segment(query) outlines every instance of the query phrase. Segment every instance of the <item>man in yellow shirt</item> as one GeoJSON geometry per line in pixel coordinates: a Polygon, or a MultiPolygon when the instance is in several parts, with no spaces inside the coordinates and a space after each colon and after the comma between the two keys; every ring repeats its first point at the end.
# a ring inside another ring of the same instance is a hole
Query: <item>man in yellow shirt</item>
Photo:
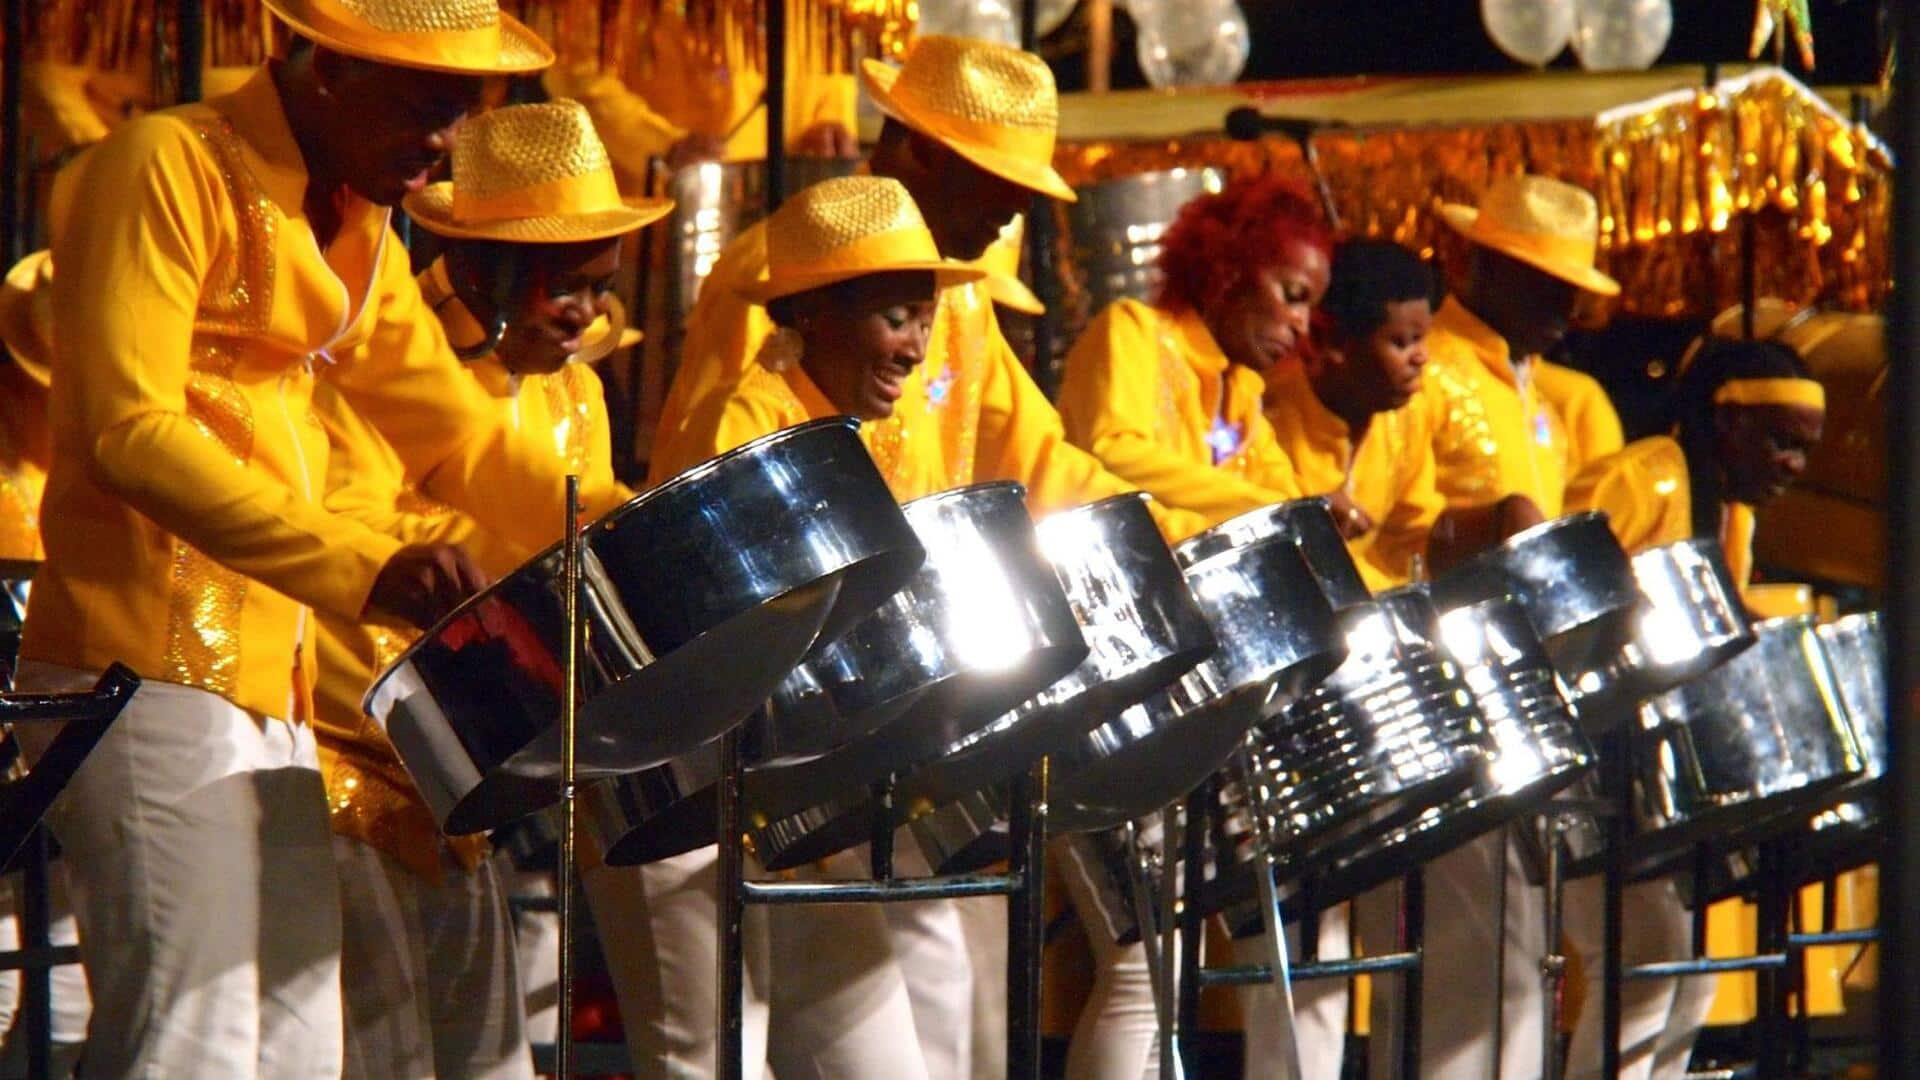
{"type": "Polygon", "coordinates": [[[26,258],[7,272],[5,283],[0,286],[0,337],[12,362],[0,361],[0,560],[38,561],[43,555],[39,525],[41,503],[50,453],[46,415],[52,311],[48,293],[52,263],[44,250],[26,258]]]}
{"type": "MultiPolygon", "coordinates": [[[[1533,523],[1560,516],[1571,461],[1565,420],[1532,384],[1539,357],[1560,343],[1580,291],[1614,296],[1619,285],[1595,268],[1599,213],[1590,193],[1544,176],[1498,177],[1474,207],[1443,206],[1446,221],[1473,244],[1467,282],[1460,294],[1443,303],[1427,339],[1428,363],[1421,404],[1432,426],[1437,486],[1448,508],[1429,542],[1436,570],[1533,523]]],[[[1517,1076],[1537,1073],[1545,1011],[1539,963],[1544,947],[1545,901],[1540,889],[1529,886],[1515,846],[1497,831],[1431,863],[1427,870],[1428,964],[1448,977],[1423,981],[1421,1062],[1428,1077],[1479,1078],[1495,1070],[1517,1076]],[[1495,918],[1504,889],[1505,926],[1495,918]]],[[[1376,1031],[1390,1031],[1396,994],[1375,995],[1376,1031]]]]}
{"type": "MultiPolygon", "coordinates": [[[[518,970],[514,927],[484,837],[443,838],[387,738],[360,707],[369,685],[410,642],[407,634],[322,614],[314,726],[343,900],[346,1076],[532,1076],[521,985],[550,972],[518,970]]],[[[590,362],[618,345],[622,328],[608,318],[623,236],[666,213],[670,203],[621,199],[609,161],[581,105],[558,101],[492,110],[463,124],[452,148],[452,180],[409,195],[403,204],[415,226],[444,238],[444,252],[419,276],[422,292],[457,350],[474,357],[467,368],[505,424],[563,471],[581,475],[583,490],[602,503],[628,495],[613,477],[604,392],[590,362]]],[[[434,503],[410,484],[401,457],[331,386],[320,386],[314,406],[332,445],[325,505],[404,539],[461,543],[490,575],[506,574],[535,552],[494,538],[468,516],[434,503]]]]}
{"type": "Polygon", "coordinates": [[[1534,366],[1533,383],[1535,391],[1561,415],[1568,439],[1569,476],[1573,476],[1594,462],[1620,451],[1625,445],[1623,428],[1616,409],[1601,382],[1586,373],[1542,358],[1534,366]]]}
{"type": "Polygon", "coordinates": [[[337,0],[268,0],[297,33],[294,47],[232,94],[131,121],[89,153],[74,184],[76,213],[55,235],[52,458],[42,525],[47,554],[26,628],[20,685],[53,692],[86,685],[112,661],[127,662],[147,680],[50,815],[73,876],[94,1010],[88,1070],[203,1076],[337,1075],[341,1064],[338,895],[309,715],[314,632],[306,611],[425,624],[485,580],[458,548],[403,542],[322,507],[326,438],[308,411],[314,368],[323,368],[437,497],[466,508],[512,543],[535,544],[563,514],[559,471],[529,453],[499,424],[482,392],[462,377],[388,227],[389,206],[423,184],[488,75],[544,68],[552,52],[492,3],[345,4],[337,0]]]}

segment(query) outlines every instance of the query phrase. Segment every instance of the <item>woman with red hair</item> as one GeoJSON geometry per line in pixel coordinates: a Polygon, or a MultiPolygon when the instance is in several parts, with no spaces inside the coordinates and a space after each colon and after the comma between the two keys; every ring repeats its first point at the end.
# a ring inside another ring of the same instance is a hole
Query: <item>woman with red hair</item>
{"type": "MultiPolygon", "coordinates": [[[[1314,201],[1292,183],[1268,175],[1236,180],[1187,204],[1163,237],[1158,294],[1151,304],[1122,298],[1097,315],[1069,353],[1059,404],[1069,440],[1089,450],[1113,472],[1169,507],[1196,512],[1215,523],[1253,509],[1306,494],[1262,407],[1267,372],[1293,362],[1307,340],[1311,314],[1330,284],[1331,238],[1314,201]]],[[[1158,1074],[1153,1001],[1143,948],[1112,941],[1088,919],[1095,960],[1094,986],[1069,1046],[1068,1080],[1141,1080],[1158,1074]]],[[[1296,1032],[1304,1076],[1339,1076],[1346,1029],[1346,986],[1329,980],[1294,987],[1296,1032]]],[[[1246,1020],[1246,1077],[1273,1076],[1283,1072],[1276,996],[1256,990],[1241,994],[1246,1020]]],[[[1347,955],[1345,908],[1324,917],[1320,944],[1323,957],[1347,955]]],[[[1089,911],[1091,886],[1070,857],[1059,865],[1076,908],[1089,911]]],[[[1261,938],[1234,943],[1256,963],[1265,952],[1261,938]]]]}
{"type": "Polygon", "coordinates": [[[1147,491],[1163,504],[1200,513],[1215,521],[1302,494],[1261,407],[1265,372],[1292,358],[1307,339],[1310,313],[1328,286],[1331,239],[1314,202],[1293,183],[1266,175],[1236,180],[1187,204],[1163,237],[1159,293],[1151,304],[1122,298],[1097,315],[1069,353],[1058,405],[1070,440],[1091,451],[1114,473],[1147,491]]]}

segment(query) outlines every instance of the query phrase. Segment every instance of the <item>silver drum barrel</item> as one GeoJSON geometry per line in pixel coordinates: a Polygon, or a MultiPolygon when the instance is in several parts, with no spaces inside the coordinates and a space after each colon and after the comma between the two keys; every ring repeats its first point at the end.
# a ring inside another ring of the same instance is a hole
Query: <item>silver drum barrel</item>
{"type": "Polygon", "coordinates": [[[1076,189],[1078,201],[1066,206],[1072,265],[1068,268],[1088,294],[1092,311],[1098,311],[1120,298],[1150,299],[1157,285],[1161,237],[1187,202],[1202,194],[1220,191],[1226,176],[1218,169],[1177,168],[1123,177],[1076,189]]]}

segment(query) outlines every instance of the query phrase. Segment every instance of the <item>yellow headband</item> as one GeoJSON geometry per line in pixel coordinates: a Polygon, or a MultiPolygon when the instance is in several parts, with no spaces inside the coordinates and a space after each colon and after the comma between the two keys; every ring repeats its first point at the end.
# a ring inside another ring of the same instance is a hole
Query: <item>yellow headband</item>
{"type": "Polygon", "coordinates": [[[1775,378],[1745,378],[1729,380],[1721,385],[1713,395],[1713,403],[1746,406],[1796,406],[1825,411],[1824,385],[1814,380],[1795,377],[1775,378]]]}

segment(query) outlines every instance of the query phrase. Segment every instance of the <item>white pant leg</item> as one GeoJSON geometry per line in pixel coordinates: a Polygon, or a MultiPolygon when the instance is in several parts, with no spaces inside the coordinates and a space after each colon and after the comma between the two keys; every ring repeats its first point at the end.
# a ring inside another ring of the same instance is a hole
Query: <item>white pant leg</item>
{"type": "MultiPolygon", "coordinates": [[[[1685,980],[1692,985],[1683,992],[1680,979],[1635,979],[1623,984],[1621,1004],[1621,1077],[1639,1080],[1657,1075],[1657,1059],[1678,1056],[1680,1072],[1712,1001],[1713,977],[1685,980]],[[1675,1008],[1684,997],[1685,1010],[1699,1015],[1689,1028],[1675,1008]]],[[[1599,1077],[1602,1062],[1604,898],[1602,879],[1595,874],[1568,883],[1563,894],[1564,926],[1575,953],[1581,958],[1585,987],[1582,1011],[1576,1022],[1568,1062],[1569,1078],[1599,1077]]],[[[1623,894],[1622,959],[1624,966],[1683,959],[1692,955],[1691,916],[1682,904],[1671,877],[1629,885],[1623,894]]]]}
{"type": "MultiPolygon", "coordinates": [[[[718,848],[710,847],[638,867],[595,867],[582,876],[616,994],[636,1075],[688,1080],[714,1075],[717,1039],[718,932],[717,885],[718,848]]],[[[743,1075],[761,1075],[766,1060],[769,1016],[768,907],[748,906],[743,926],[746,965],[743,980],[743,1075]]]]}
{"type": "MultiPolygon", "coordinates": [[[[558,1036],[558,975],[559,929],[557,912],[545,911],[514,911],[509,904],[516,951],[516,963],[523,991],[526,1033],[529,1044],[555,1044],[558,1036]]],[[[490,857],[506,898],[556,896],[552,871],[516,869],[509,854],[501,849],[490,857]]]]}
{"type": "Polygon", "coordinates": [[[972,970],[973,992],[971,1054],[973,1080],[1006,1080],[1008,917],[1008,901],[1001,897],[974,897],[954,901],[959,912],[972,970]]]}
{"type": "MultiPolygon", "coordinates": [[[[1367,1046],[1367,1075],[1375,1080],[1387,1080],[1398,1074],[1403,1032],[1404,975],[1396,974],[1377,974],[1373,977],[1367,1046]]],[[[1363,894],[1352,901],[1352,928],[1363,944],[1365,955],[1376,956],[1396,952],[1399,947],[1400,909],[1404,882],[1393,882],[1363,894]]]]}
{"type": "MultiPolygon", "coordinates": [[[[919,1043],[931,1080],[971,1080],[975,1075],[972,1061],[975,973],[958,900],[937,900],[880,905],[895,960],[906,984],[919,1043]]],[[[900,829],[896,837],[895,870],[900,876],[926,876],[932,873],[907,829],[900,829]]]]}
{"type": "MultiPolygon", "coordinates": [[[[49,816],[64,849],[91,989],[96,1003],[88,1034],[88,1072],[103,1075],[279,1077],[338,1076],[341,1070],[340,909],[322,786],[312,733],[278,720],[259,720],[209,692],[152,681],[145,682],[77,773],[49,816]]],[[[21,690],[66,693],[91,687],[93,674],[28,662],[18,673],[21,690]]]]}
{"type": "MultiPolygon", "coordinates": [[[[772,958],[772,1019],[768,1052],[773,1072],[782,1080],[922,1080],[929,1075],[916,1030],[914,1012],[906,983],[892,950],[881,905],[870,904],[786,905],[767,909],[772,958]]],[[[828,878],[865,878],[869,872],[864,851],[836,854],[822,863],[817,876],[828,878]]]]}
{"type": "MultiPolygon", "coordinates": [[[[50,1071],[57,1078],[71,1075],[84,1046],[91,1005],[83,968],[78,963],[55,966],[50,973],[52,1036],[50,1071]]],[[[27,1062],[26,1030],[17,1020],[17,996],[21,987],[20,971],[0,972],[0,1032],[6,1035],[0,1048],[0,1080],[26,1076],[27,1062]]],[[[78,943],[77,925],[68,891],[65,865],[57,860],[48,867],[49,941],[53,946],[72,946],[78,943]]],[[[0,882],[0,949],[18,949],[21,938],[16,901],[25,880],[18,873],[0,882]]]]}
{"type": "MultiPolygon", "coordinates": [[[[1295,1031],[1305,1080],[1337,1080],[1342,1071],[1348,1023],[1349,984],[1346,979],[1317,979],[1293,985],[1295,1031]]],[[[1281,996],[1272,984],[1238,987],[1245,1037],[1244,1076],[1252,1080],[1286,1075],[1280,1032],[1281,996]]],[[[1348,906],[1343,904],[1321,913],[1317,952],[1320,959],[1342,959],[1351,956],[1348,906]]],[[[1263,964],[1270,957],[1266,937],[1262,934],[1234,940],[1233,951],[1235,964],[1263,964]]],[[[1302,954],[1299,924],[1285,927],[1290,961],[1295,963],[1302,954]]]]}
{"type": "Polygon", "coordinates": [[[332,840],[340,884],[343,919],[342,980],[345,1015],[345,1076],[346,1080],[430,1080],[435,1075],[428,1003],[427,959],[419,906],[406,871],[379,851],[356,840],[336,835],[332,840]]]}
{"type": "Polygon", "coordinates": [[[1093,983],[1070,1040],[1066,1071],[1067,1080],[1150,1080],[1159,1074],[1158,1025],[1153,986],[1143,944],[1121,945],[1112,939],[1095,916],[1095,888],[1086,875],[1099,871],[1085,866],[1061,843],[1049,848],[1087,937],[1093,960],[1093,983]]]}
{"type": "Polygon", "coordinates": [[[1545,900],[1543,891],[1528,884],[1516,845],[1508,844],[1504,829],[1481,838],[1427,865],[1425,879],[1424,969],[1422,974],[1421,1069],[1423,1076],[1456,1080],[1481,1080],[1493,1074],[1494,1054],[1499,1053],[1502,1076],[1529,1077],[1540,1074],[1546,1001],[1539,968],[1544,948],[1545,900]],[[1507,890],[1505,926],[1496,926],[1495,914],[1503,881],[1507,890]],[[1500,1039],[1497,1047],[1494,1032],[1496,995],[1500,995],[1500,1039]],[[1505,970],[1495,965],[1502,934],[1505,939],[1505,970]]]}
{"type": "Polygon", "coordinates": [[[1652,1074],[1653,1080],[1682,1080],[1687,1072],[1698,1036],[1710,1017],[1716,996],[1718,976],[1696,975],[1679,979],[1664,1032],[1658,1041],[1652,1074]]]}
{"type": "Polygon", "coordinates": [[[483,861],[470,873],[450,864],[440,885],[415,880],[425,934],[428,980],[428,1008],[436,1073],[441,1078],[461,1077],[482,1080],[532,1080],[534,1075],[512,926],[503,889],[491,861],[483,861]]]}

